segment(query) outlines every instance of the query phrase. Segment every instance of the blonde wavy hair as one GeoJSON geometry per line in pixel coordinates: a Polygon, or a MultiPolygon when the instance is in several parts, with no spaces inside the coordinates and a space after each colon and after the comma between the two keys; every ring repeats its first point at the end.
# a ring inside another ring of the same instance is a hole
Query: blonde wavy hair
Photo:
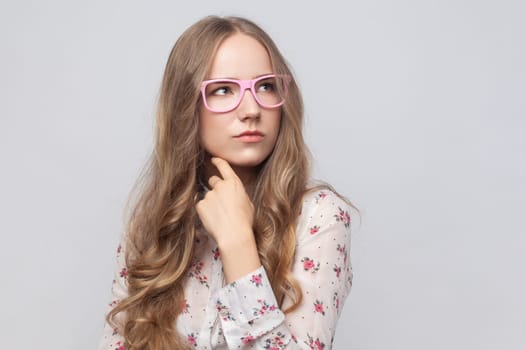
{"type": "MultiPolygon", "coordinates": [[[[257,25],[243,18],[210,16],[199,21],[187,29],[175,43],[165,68],[157,109],[154,150],[132,192],[136,193],[133,204],[129,203],[130,210],[125,231],[127,235],[125,255],[129,296],[118,303],[107,315],[107,319],[124,337],[127,350],[160,350],[188,348],[188,343],[176,332],[176,318],[181,313],[184,300],[184,284],[193,256],[197,217],[195,208],[199,177],[204,169],[204,152],[198,136],[199,124],[200,84],[206,78],[219,45],[228,37],[236,33],[242,33],[255,39],[265,47],[269,55],[274,73],[293,75],[283,57],[270,37],[257,25]]],[[[291,299],[291,305],[285,312],[293,311],[302,301],[301,288],[291,274],[296,242],[295,229],[310,172],[308,152],[302,136],[303,103],[299,89],[292,78],[282,113],[280,130],[273,153],[261,164],[252,199],[255,207],[254,232],[261,262],[269,276],[275,296],[281,305],[286,295],[291,299]]]]}

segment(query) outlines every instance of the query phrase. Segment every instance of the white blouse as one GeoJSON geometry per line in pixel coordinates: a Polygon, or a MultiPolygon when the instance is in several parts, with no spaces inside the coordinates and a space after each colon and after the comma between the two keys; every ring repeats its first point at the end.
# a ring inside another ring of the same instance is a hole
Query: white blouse
{"type": "MultiPolygon", "coordinates": [[[[177,320],[177,329],[184,338],[197,349],[330,349],[342,306],[351,288],[353,276],[349,253],[351,236],[349,205],[329,190],[318,190],[305,196],[296,231],[297,241],[292,274],[302,287],[303,299],[299,307],[290,313],[284,314],[278,306],[264,268],[260,267],[256,270],[225,286],[219,251],[215,241],[204,234],[197,237],[195,257],[185,281],[186,304],[177,320]]],[[[127,273],[124,256],[125,245],[122,241],[117,250],[117,266],[112,286],[113,300],[109,305],[110,309],[127,296],[127,273]]],[[[99,350],[124,350],[124,338],[106,322],[99,350]]],[[[292,304],[285,296],[283,309],[292,304]]]]}

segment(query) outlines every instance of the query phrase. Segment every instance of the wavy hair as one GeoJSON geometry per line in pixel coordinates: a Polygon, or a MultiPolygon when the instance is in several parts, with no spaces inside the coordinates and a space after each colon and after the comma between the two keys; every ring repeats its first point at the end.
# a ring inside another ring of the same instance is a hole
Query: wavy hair
{"type": "MultiPolygon", "coordinates": [[[[206,78],[219,45],[228,37],[236,33],[242,33],[255,39],[265,47],[269,55],[274,73],[293,75],[283,57],[270,37],[257,25],[243,18],[210,16],[199,21],[186,30],[175,43],[166,65],[157,106],[154,149],[132,191],[136,195],[128,201],[129,215],[126,227],[125,258],[128,271],[128,297],[120,301],[107,315],[107,320],[124,336],[127,350],[159,350],[188,347],[186,340],[179,336],[176,329],[176,318],[181,313],[184,300],[184,284],[192,259],[198,217],[195,209],[198,180],[204,169],[204,152],[198,136],[199,124],[200,84],[206,78]]],[[[299,89],[292,78],[286,102],[281,108],[282,113],[280,130],[273,152],[261,165],[252,199],[255,207],[254,232],[261,262],[267,272],[277,299],[281,306],[286,295],[291,299],[291,306],[284,311],[288,313],[298,306],[302,299],[301,288],[291,274],[296,242],[295,229],[310,172],[308,152],[302,134],[303,103],[299,89]]]]}

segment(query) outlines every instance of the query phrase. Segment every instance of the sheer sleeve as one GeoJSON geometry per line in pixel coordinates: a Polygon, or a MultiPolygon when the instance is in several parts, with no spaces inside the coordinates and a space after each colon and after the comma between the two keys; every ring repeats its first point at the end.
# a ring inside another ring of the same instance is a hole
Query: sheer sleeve
{"type": "MultiPolygon", "coordinates": [[[[123,244],[122,243],[117,247],[115,273],[111,288],[112,296],[111,302],[109,303],[107,313],[128,295],[127,280],[127,269],[125,263],[125,256],[123,244]]],[[[102,337],[100,341],[98,349],[101,350],[125,350],[124,343],[124,339],[120,334],[117,329],[113,328],[106,320],[105,322],[102,337]]],[[[117,317],[116,321],[122,320],[122,316],[120,313],[117,317]]]]}
{"type": "MultiPolygon", "coordinates": [[[[297,245],[293,273],[302,288],[303,300],[297,309],[285,315],[278,307],[265,271],[262,267],[219,290],[214,297],[214,302],[219,313],[224,335],[230,349],[330,349],[342,306],[351,288],[353,275],[349,256],[350,242],[350,207],[330,190],[316,192],[306,199],[297,229],[297,245]]],[[[291,300],[285,300],[283,307],[290,306],[291,300]]]]}

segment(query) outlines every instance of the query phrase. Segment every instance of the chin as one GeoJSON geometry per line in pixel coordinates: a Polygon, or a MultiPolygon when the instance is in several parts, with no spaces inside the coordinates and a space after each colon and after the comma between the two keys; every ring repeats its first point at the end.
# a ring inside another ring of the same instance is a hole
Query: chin
{"type": "Polygon", "coordinates": [[[230,165],[234,167],[246,168],[250,168],[257,167],[263,163],[270,156],[268,155],[262,155],[258,156],[252,155],[253,156],[239,157],[240,156],[232,157],[224,157],[225,161],[226,159],[230,165]]]}
{"type": "Polygon", "coordinates": [[[266,158],[262,159],[242,160],[237,159],[233,160],[230,160],[226,159],[232,167],[247,168],[251,168],[256,167],[263,163],[266,158]]]}

